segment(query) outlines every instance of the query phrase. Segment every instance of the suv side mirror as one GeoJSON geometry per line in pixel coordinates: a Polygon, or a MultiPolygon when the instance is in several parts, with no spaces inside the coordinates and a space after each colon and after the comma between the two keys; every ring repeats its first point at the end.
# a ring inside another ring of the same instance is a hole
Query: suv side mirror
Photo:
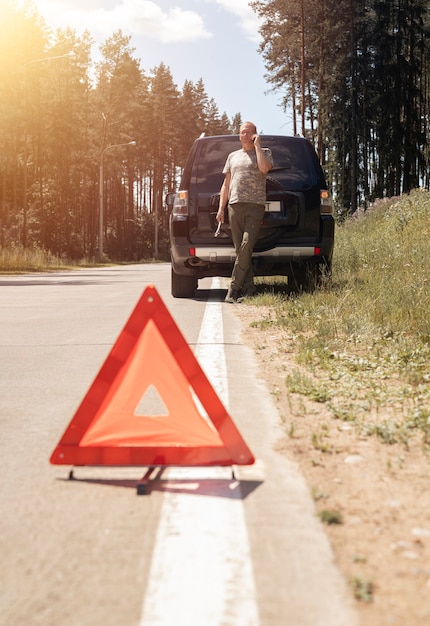
{"type": "Polygon", "coordinates": [[[174,192],[169,192],[166,196],[165,200],[166,206],[170,208],[173,207],[175,197],[176,193],[174,192]]]}

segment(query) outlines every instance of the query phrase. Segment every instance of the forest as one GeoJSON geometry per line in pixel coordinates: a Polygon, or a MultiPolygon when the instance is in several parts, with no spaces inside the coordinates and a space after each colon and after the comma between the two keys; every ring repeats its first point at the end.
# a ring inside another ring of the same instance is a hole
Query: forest
{"type": "Polygon", "coordinates": [[[207,95],[202,79],[195,84],[187,80],[180,90],[174,82],[169,68],[162,64],[147,73],[141,68],[128,36],[117,31],[100,46],[100,62],[93,64],[91,56],[93,41],[89,31],[80,36],[68,29],[51,32],[37,13],[30,10],[19,11],[12,2],[2,5],[0,17],[0,208],[0,246],[38,247],[66,259],[96,259],[101,255],[118,261],[151,258],[169,258],[166,215],[164,204],[165,194],[177,188],[185,158],[193,141],[201,134],[229,134],[237,130],[238,123],[219,113],[216,102],[207,95]],[[103,220],[98,219],[103,206],[103,220]],[[101,229],[103,246],[99,246],[101,229]]]}
{"type": "Polygon", "coordinates": [[[255,0],[250,4],[262,19],[260,51],[264,58],[268,80],[274,88],[283,92],[285,105],[291,104],[294,112],[294,130],[312,140],[327,172],[331,190],[341,214],[350,214],[379,198],[397,196],[418,187],[430,188],[430,140],[429,114],[430,106],[430,4],[428,0],[300,0],[292,2],[284,0],[255,0]]]}
{"type": "MultiPolygon", "coordinates": [[[[52,32],[31,5],[21,10],[10,0],[4,1],[0,10],[0,248],[43,249],[63,259],[133,261],[152,258],[169,259],[168,220],[165,204],[166,193],[177,189],[186,156],[194,139],[203,133],[210,135],[237,133],[242,119],[239,111],[230,120],[206,92],[203,78],[177,86],[166,64],[144,71],[128,36],[117,30],[99,47],[99,62],[92,61],[93,38],[88,31],[81,35],[68,28],[52,32]]],[[[262,19],[260,51],[266,65],[268,86],[282,94],[284,109],[294,111],[294,132],[307,137],[313,144],[324,166],[340,219],[380,198],[405,193],[416,187],[429,187],[430,130],[429,125],[430,85],[430,2],[422,0],[264,0],[249,3],[262,19]]]]}

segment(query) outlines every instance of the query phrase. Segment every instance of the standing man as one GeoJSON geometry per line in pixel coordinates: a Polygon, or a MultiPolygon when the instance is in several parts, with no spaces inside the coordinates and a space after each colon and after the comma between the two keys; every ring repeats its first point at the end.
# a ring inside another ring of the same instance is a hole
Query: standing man
{"type": "Polygon", "coordinates": [[[236,253],[236,258],[232,274],[231,283],[225,301],[230,303],[240,301],[241,296],[249,296],[254,294],[255,290],[253,277],[252,256],[254,246],[257,240],[264,214],[266,202],[266,175],[273,165],[273,160],[271,152],[268,148],[262,148],[256,126],[250,122],[246,122],[240,126],[239,136],[242,148],[228,155],[223,171],[225,178],[220,193],[219,207],[216,218],[219,223],[224,223],[224,212],[227,204],[232,237],[236,253]]]}

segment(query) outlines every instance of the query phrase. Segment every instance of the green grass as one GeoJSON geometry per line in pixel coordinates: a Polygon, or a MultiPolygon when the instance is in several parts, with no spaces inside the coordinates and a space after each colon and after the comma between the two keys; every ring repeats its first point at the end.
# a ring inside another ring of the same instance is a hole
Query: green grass
{"type": "Polygon", "coordinates": [[[295,393],[301,393],[314,401],[322,403],[327,402],[330,398],[330,393],[324,385],[316,384],[312,378],[295,369],[291,374],[287,375],[286,382],[290,392],[295,393]]]}
{"type": "Polygon", "coordinates": [[[265,306],[265,318],[253,325],[263,328],[277,327],[285,331],[285,337],[293,338],[297,354],[298,370],[290,373],[285,382],[290,392],[300,393],[318,402],[324,402],[334,418],[356,423],[358,429],[367,435],[374,435],[386,444],[401,443],[407,446],[409,439],[418,433],[426,449],[430,447],[430,192],[416,189],[410,195],[378,201],[368,210],[348,219],[336,228],[332,282],[314,293],[303,293],[296,297],[287,295],[282,280],[260,279],[262,295],[255,297],[253,304],[265,306]]]}

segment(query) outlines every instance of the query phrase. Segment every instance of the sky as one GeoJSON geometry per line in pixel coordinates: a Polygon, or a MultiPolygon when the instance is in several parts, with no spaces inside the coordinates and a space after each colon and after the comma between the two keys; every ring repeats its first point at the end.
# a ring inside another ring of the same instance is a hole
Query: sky
{"type": "Polygon", "coordinates": [[[264,60],[257,50],[260,42],[258,31],[259,25],[258,17],[248,5],[248,0],[32,0],[49,27],[71,27],[80,35],[86,28],[97,42],[93,53],[97,55],[97,46],[121,28],[123,35],[131,35],[130,46],[135,49],[134,56],[140,59],[141,68],[148,74],[162,63],[169,67],[174,82],[180,91],[186,79],[195,83],[202,78],[208,98],[213,98],[221,114],[226,113],[231,120],[236,113],[241,113],[243,121],[249,120],[255,123],[259,132],[269,134],[292,134],[292,120],[290,112],[285,113],[281,107],[282,93],[274,93],[265,78],[264,60]]]}

